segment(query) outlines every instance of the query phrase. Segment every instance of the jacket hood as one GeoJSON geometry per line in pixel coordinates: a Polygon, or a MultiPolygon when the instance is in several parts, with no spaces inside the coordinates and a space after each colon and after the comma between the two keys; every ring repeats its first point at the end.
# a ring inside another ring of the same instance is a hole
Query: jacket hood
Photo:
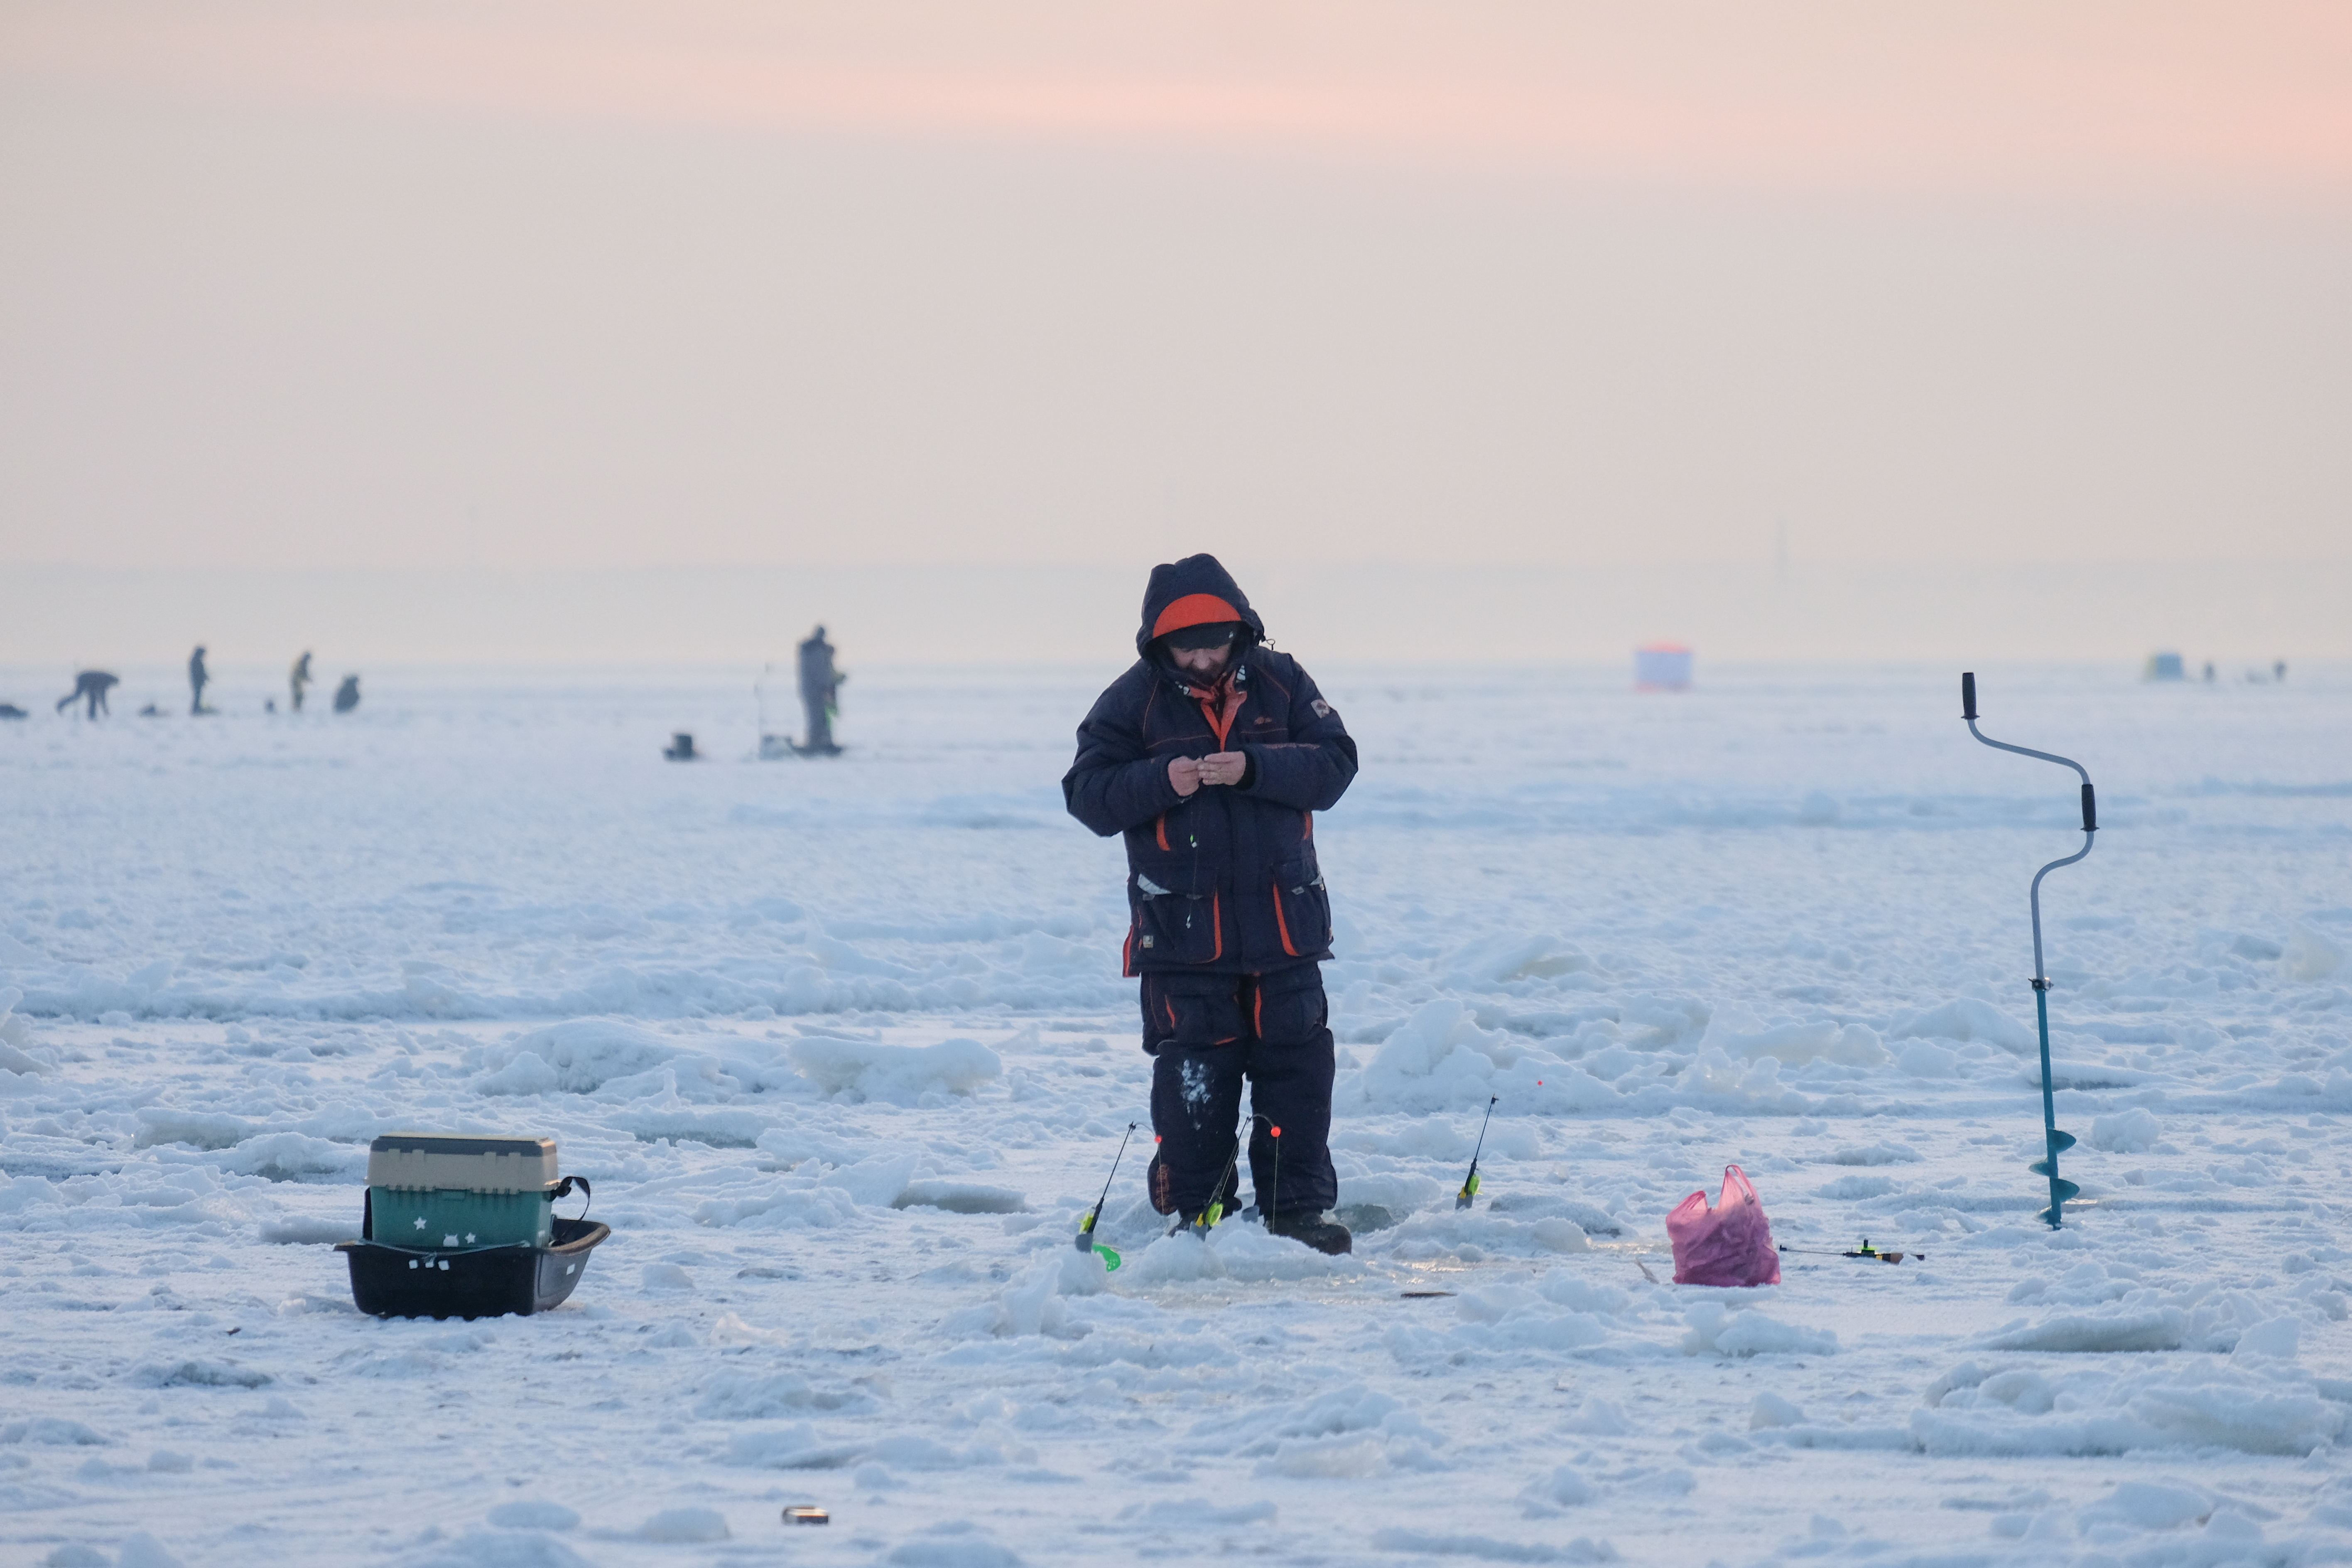
{"type": "Polygon", "coordinates": [[[1193,595],[1206,595],[1230,605],[1247,629],[1250,643],[1264,640],[1264,624],[1231,574],[1213,555],[1205,552],[1153,567],[1145,593],[1136,646],[1139,655],[1149,659],[1157,625],[1171,607],[1193,595]]]}

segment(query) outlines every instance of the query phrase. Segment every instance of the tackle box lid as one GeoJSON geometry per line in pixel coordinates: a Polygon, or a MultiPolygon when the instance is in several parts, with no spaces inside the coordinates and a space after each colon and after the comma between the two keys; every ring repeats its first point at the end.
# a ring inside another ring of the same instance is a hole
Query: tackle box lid
{"type": "Polygon", "coordinates": [[[368,1179],[370,1185],[400,1188],[458,1189],[488,1192],[537,1192],[558,1182],[558,1145],[553,1138],[394,1131],[376,1136],[370,1147],[368,1179]]]}

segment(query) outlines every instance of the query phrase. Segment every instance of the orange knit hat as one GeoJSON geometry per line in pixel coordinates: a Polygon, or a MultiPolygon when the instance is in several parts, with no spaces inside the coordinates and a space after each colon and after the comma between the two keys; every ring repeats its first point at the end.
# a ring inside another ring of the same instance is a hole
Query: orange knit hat
{"type": "Polygon", "coordinates": [[[1224,599],[1210,594],[1197,593],[1181,596],[1170,604],[1155,620],[1151,633],[1153,640],[1195,626],[1241,622],[1242,617],[1239,612],[1224,599]]]}

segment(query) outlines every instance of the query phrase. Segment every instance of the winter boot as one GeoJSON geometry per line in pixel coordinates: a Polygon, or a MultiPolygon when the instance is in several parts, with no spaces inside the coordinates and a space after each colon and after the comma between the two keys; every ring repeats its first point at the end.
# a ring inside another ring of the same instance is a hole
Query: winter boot
{"type": "Polygon", "coordinates": [[[1296,1211],[1275,1215],[1266,1227],[1274,1236],[1298,1241],[1319,1252],[1334,1256],[1348,1254],[1352,1251],[1352,1237],[1347,1228],[1325,1214],[1313,1211],[1296,1211]]]}

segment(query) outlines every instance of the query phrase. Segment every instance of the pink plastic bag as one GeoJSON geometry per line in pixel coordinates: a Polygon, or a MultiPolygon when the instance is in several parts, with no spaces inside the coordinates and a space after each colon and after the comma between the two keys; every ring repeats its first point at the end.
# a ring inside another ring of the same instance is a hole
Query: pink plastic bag
{"type": "Polygon", "coordinates": [[[1726,1287],[1745,1287],[1780,1283],[1780,1270],[1768,1220],[1758,1194],[1739,1166],[1733,1164],[1725,1170],[1719,1206],[1710,1208],[1704,1190],[1694,1192],[1672,1211],[1665,1222],[1675,1258],[1675,1283],[1726,1287]]]}

